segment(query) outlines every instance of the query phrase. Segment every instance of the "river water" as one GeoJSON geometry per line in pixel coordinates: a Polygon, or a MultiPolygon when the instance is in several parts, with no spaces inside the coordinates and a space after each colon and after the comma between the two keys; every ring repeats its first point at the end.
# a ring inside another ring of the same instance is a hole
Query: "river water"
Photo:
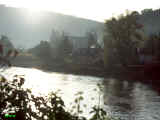
{"type": "Polygon", "coordinates": [[[66,74],[51,72],[44,72],[40,70],[32,68],[27,68],[13,67],[2,71],[1,69],[1,74],[7,77],[10,79],[15,75],[25,75],[26,82],[25,83],[23,87],[30,88],[32,88],[32,90],[35,95],[42,94],[47,95],[49,92],[58,90],[59,89],[61,90],[60,95],[65,102],[66,107],[70,107],[71,103],[73,103],[75,98],[75,94],[80,91],[83,91],[83,95],[84,99],[82,103],[81,102],[82,106],[86,103],[87,107],[83,107],[83,115],[87,117],[91,117],[88,114],[91,109],[92,105],[98,104],[98,96],[99,98],[97,91],[94,90],[97,89],[97,83],[99,83],[103,85],[103,91],[101,94],[101,104],[103,108],[107,111],[108,115],[112,116],[116,118],[120,118],[123,120],[160,120],[160,96],[148,86],[142,84],[138,82],[133,82],[121,79],[117,79],[113,77],[108,78],[104,78],[88,76],[82,76],[78,75],[66,74]]]}

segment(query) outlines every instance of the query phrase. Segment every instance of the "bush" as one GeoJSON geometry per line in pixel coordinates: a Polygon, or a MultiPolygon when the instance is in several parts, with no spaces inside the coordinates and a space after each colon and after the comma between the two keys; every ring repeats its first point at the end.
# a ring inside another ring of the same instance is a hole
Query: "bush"
{"type": "Polygon", "coordinates": [[[50,46],[48,42],[46,41],[41,41],[40,44],[39,44],[33,48],[29,49],[28,52],[31,53],[39,58],[43,61],[47,62],[52,59],[51,54],[52,51],[50,46]]]}
{"type": "MultiPolygon", "coordinates": [[[[23,89],[22,87],[25,81],[24,77],[22,76],[15,75],[12,81],[8,81],[3,77],[0,78],[0,118],[2,119],[6,119],[5,116],[5,112],[9,113],[13,110],[15,117],[16,120],[30,120],[34,119],[39,120],[88,120],[84,117],[80,117],[81,112],[82,112],[80,108],[80,104],[83,99],[82,94],[82,92],[77,93],[76,96],[77,96],[75,100],[75,114],[70,113],[72,112],[67,112],[65,109],[64,101],[58,96],[58,92],[59,91],[50,93],[49,96],[42,96],[44,97],[38,96],[34,96],[31,91],[30,89],[23,89]]],[[[94,106],[92,111],[90,112],[93,113],[93,117],[89,120],[111,120],[110,118],[106,117],[106,112],[98,105],[99,106],[94,106]]]]}

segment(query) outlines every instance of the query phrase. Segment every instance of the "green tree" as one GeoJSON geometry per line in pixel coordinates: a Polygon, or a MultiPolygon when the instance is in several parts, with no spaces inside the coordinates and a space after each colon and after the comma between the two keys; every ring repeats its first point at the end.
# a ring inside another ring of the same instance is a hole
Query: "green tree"
{"type": "Polygon", "coordinates": [[[140,12],[143,14],[143,15],[153,13],[153,11],[150,7],[150,9],[145,9],[140,12]]]}
{"type": "Polygon", "coordinates": [[[30,52],[37,56],[38,57],[39,57],[43,60],[50,60],[51,58],[51,51],[50,46],[48,42],[49,41],[41,41],[40,44],[39,44],[33,48],[28,51],[30,52]]]}
{"type": "Polygon", "coordinates": [[[8,37],[5,35],[1,35],[0,44],[4,45],[3,46],[3,51],[4,53],[2,54],[8,54],[6,53],[10,50],[13,50],[14,48],[14,47],[9,38],[10,37],[8,37]]]}
{"type": "Polygon", "coordinates": [[[10,60],[14,59],[18,54],[18,51],[14,49],[14,48],[13,44],[12,44],[7,36],[3,35],[2,34],[0,41],[0,65],[4,66],[9,65],[7,66],[11,66],[11,64],[10,60]]]}
{"type": "Polygon", "coordinates": [[[62,37],[62,33],[53,29],[50,36],[50,40],[49,41],[52,48],[57,48],[58,44],[59,45],[62,38],[60,37],[62,37]]]}
{"type": "Polygon", "coordinates": [[[68,35],[63,31],[61,32],[57,31],[53,29],[51,35],[50,40],[49,42],[52,50],[52,54],[53,58],[59,59],[60,57],[60,59],[63,58],[71,53],[73,48],[73,45],[69,39],[68,35]]]}
{"type": "Polygon", "coordinates": [[[69,41],[69,37],[63,33],[61,39],[60,43],[58,47],[58,49],[59,57],[63,57],[62,58],[67,56],[71,53],[72,53],[73,46],[71,42],[69,41]]]}
{"type": "MultiPolygon", "coordinates": [[[[104,39],[104,48],[105,52],[103,53],[114,54],[115,54],[120,62],[121,63],[124,65],[125,65],[129,63],[134,60],[136,56],[135,56],[134,52],[136,47],[140,44],[140,42],[144,40],[143,32],[141,31],[143,26],[137,22],[137,14],[135,11],[130,13],[128,11],[126,15],[122,14],[117,18],[113,17],[112,19],[106,21],[105,24],[105,31],[106,35],[104,39]],[[110,49],[111,52],[110,53],[106,52],[109,49],[110,49]],[[110,45],[106,45],[109,43],[110,43],[110,45]],[[110,48],[108,48],[106,47],[110,46],[110,48]],[[109,41],[111,42],[108,42],[109,41]]],[[[106,57],[109,55],[104,55],[104,61],[106,67],[108,63],[106,61],[107,59],[111,59],[106,57]]]]}

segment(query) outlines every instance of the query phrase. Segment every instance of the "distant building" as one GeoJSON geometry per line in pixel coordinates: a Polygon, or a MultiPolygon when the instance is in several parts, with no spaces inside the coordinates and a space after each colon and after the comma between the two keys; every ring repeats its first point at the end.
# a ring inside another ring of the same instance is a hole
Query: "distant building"
{"type": "Polygon", "coordinates": [[[92,56],[93,57],[98,55],[104,52],[103,51],[101,48],[78,48],[80,49],[76,49],[73,53],[73,56],[92,56]]]}
{"type": "Polygon", "coordinates": [[[69,39],[73,45],[73,51],[74,51],[80,48],[88,48],[88,38],[86,37],[72,36],[68,36],[69,39]]]}

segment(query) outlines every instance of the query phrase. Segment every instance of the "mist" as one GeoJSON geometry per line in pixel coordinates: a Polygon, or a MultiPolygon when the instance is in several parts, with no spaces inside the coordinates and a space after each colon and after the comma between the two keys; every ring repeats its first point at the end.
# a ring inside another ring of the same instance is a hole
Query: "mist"
{"type": "Polygon", "coordinates": [[[4,5],[0,5],[0,14],[1,18],[0,23],[0,34],[2,34],[8,36],[15,47],[31,48],[36,45],[42,40],[49,40],[51,35],[52,29],[54,29],[58,31],[64,31],[68,33],[69,35],[74,36],[84,36],[86,32],[92,30],[96,29],[99,33],[99,37],[102,38],[102,34],[101,33],[103,30],[103,23],[97,22],[92,20],[84,19],[72,16],[51,12],[42,11],[38,12],[33,11],[33,12],[25,8],[21,8],[5,7],[4,5]]]}

